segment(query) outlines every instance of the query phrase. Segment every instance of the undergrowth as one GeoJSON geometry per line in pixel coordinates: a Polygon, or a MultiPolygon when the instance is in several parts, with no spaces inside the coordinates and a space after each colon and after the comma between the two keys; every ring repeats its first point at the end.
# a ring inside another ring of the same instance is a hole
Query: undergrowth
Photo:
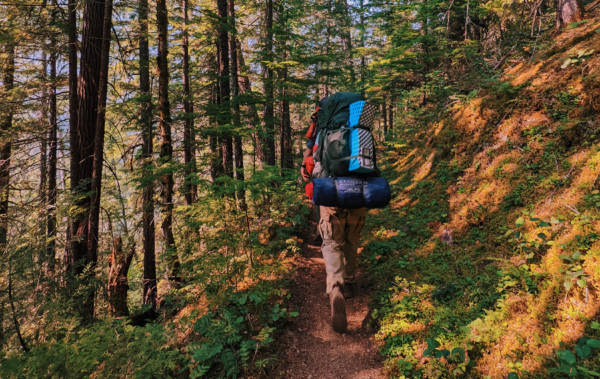
{"type": "MultiPolygon", "coordinates": [[[[454,105],[449,107],[448,92],[460,93],[462,83],[428,85],[429,106],[407,107],[399,124],[386,138],[387,149],[382,164],[384,175],[390,179],[395,197],[388,209],[372,211],[366,222],[367,238],[361,258],[376,286],[372,323],[378,328],[377,338],[391,378],[590,378],[600,376],[600,326],[597,322],[600,251],[600,197],[598,183],[600,151],[597,136],[597,114],[588,105],[593,94],[583,91],[581,70],[568,65],[557,70],[571,70],[548,80],[555,67],[534,71],[532,62],[507,71],[502,78],[481,79],[480,88],[474,96],[452,97],[454,105]]],[[[401,102],[416,105],[423,88],[405,92],[401,102]]],[[[549,55],[542,59],[558,59],[549,55]]]]}
{"type": "Polygon", "coordinates": [[[228,179],[215,183],[199,183],[205,192],[202,202],[178,209],[182,239],[177,241],[181,250],[186,251],[182,264],[183,282],[161,290],[163,305],[157,320],[140,327],[136,313],[130,318],[101,318],[87,326],[62,307],[60,301],[51,301],[39,311],[46,323],[35,347],[23,354],[17,349],[8,351],[0,359],[0,377],[5,378],[188,378],[234,378],[264,375],[278,360],[275,339],[281,327],[299,313],[288,307],[294,257],[300,252],[301,236],[305,233],[309,210],[299,190],[295,175],[282,176],[274,170],[264,170],[247,179],[244,184],[248,202],[246,209],[236,207],[234,195],[241,190],[228,179]]]}

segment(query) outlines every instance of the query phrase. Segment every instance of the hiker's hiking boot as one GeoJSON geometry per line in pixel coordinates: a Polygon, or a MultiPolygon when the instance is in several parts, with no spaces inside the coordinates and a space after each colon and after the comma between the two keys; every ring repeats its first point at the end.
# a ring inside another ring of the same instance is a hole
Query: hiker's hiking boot
{"type": "Polygon", "coordinates": [[[343,294],[344,298],[349,299],[353,297],[354,293],[354,285],[353,283],[349,283],[345,282],[343,288],[343,294]]]}
{"type": "Polygon", "coordinates": [[[347,328],[347,320],[345,308],[345,301],[343,293],[343,286],[337,285],[333,287],[333,288],[329,296],[330,298],[331,310],[332,326],[334,331],[338,333],[344,333],[347,328]]]}

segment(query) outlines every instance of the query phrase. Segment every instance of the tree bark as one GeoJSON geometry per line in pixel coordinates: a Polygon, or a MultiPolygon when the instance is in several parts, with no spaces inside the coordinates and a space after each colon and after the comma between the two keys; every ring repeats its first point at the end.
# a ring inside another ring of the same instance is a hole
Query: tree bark
{"type": "MultiPolygon", "coordinates": [[[[69,0],[67,9],[68,17],[68,49],[69,55],[68,59],[69,63],[69,127],[70,149],[70,173],[71,191],[75,188],[74,183],[79,183],[79,162],[81,161],[78,146],[78,108],[79,104],[78,93],[78,58],[77,54],[78,50],[77,31],[77,0],[69,0]]],[[[75,262],[73,254],[72,237],[72,231],[73,223],[71,223],[67,229],[67,242],[65,258],[65,268],[67,272],[73,273],[75,262]]]]}
{"type": "MultiPolygon", "coordinates": [[[[218,32],[219,56],[219,66],[218,71],[220,94],[220,99],[219,114],[217,118],[219,126],[224,126],[230,123],[231,118],[230,99],[231,95],[230,78],[229,42],[227,16],[228,16],[228,7],[227,0],[217,0],[217,5],[218,15],[220,19],[218,32]]],[[[233,145],[231,133],[221,130],[220,134],[222,154],[222,163],[224,174],[233,178],[233,145]]]]}
{"type": "Polygon", "coordinates": [[[383,100],[382,107],[383,123],[384,139],[387,132],[388,127],[387,120],[387,107],[386,98],[384,95],[383,100]]]}
{"type": "Polygon", "coordinates": [[[561,29],[567,27],[571,23],[580,21],[584,19],[585,12],[585,8],[582,0],[557,0],[557,7],[556,28],[561,29]]]}
{"type": "MultiPolygon", "coordinates": [[[[282,169],[293,169],[293,147],[291,137],[291,127],[290,112],[287,88],[288,69],[285,66],[280,72],[281,89],[280,90],[281,99],[280,104],[280,146],[281,150],[280,161],[280,165],[282,169]]],[[[283,61],[287,61],[287,53],[286,46],[284,41],[282,57],[283,61]]]]}
{"type": "MultiPolygon", "coordinates": [[[[78,86],[77,135],[75,141],[71,141],[72,148],[71,161],[71,190],[78,199],[74,210],[71,215],[70,242],[75,276],[83,273],[86,265],[93,274],[97,261],[96,252],[93,248],[95,242],[91,241],[95,236],[90,228],[90,224],[93,208],[92,184],[94,180],[94,171],[99,103],[99,95],[101,87],[101,75],[105,2],[86,2],[83,9],[81,52],[81,73],[78,86]]],[[[95,292],[89,290],[89,294],[82,307],[82,316],[85,322],[89,322],[93,317],[95,292]]],[[[90,278],[83,278],[85,283],[90,278]]]]}
{"type": "Polygon", "coordinates": [[[112,252],[108,259],[108,284],[107,288],[108,298],[108,309],[110,314],[114,317],[121,317],[129,315],[127,302],[128,290],[128,272],[135,250],[134,244],[126,256],[123,252],[123,243],[121,237],[114,237],[112,252]]]}
{"type": "Polygon", "coordinates": [[[104,9],[103,31],[101,45],[100,71],[98,91],[98,103],[96,117],[95,139],[93,161],[92,188],[92,200],[88,225],[87,240],[87,253],[89,260],[95,264],[97,260],[99,237],[99,222],[102,181],[102,175],[104,159],[104,141],[106,114],[106,109],[108,82],[108,75],[111,35],[112,23],[112,16],[113,0],[105,0],[104,9]]]}
{"type": "MultiPolygon", "coordinates": [[[[160,115],[159,126],[161,141],[160,157],[162,166],[168,170],[173,160],[173,151],[171,129],[171,117],[168,90],[169,90],[168,51],[168,14],[166,0],[157,0],[156,6],[158,37],[158,47],[157,66],[159,85],[159,109],[160,115]]],[[[165,254],[167,262],[168,275],[170,279],[180,283],[180,265],[177,253],[172,226],[173,220],[173,190],[174,184],[172,172],[168,172],[162,175],[162,196],[163,218],[161,226],[165,244],[165,254]]]]}
{"type": "MultiPolygon", "coordinates": [[[[0,252],[4,252],[7,243],[8,221],[8,212],[10,188],[10,160],[12,152],[12,138],[10,134],[12,132],[13,110],[8,100],[7,103],[7,109],[2,109],[2,119],[0,122],[0,252]]],[[[13,42],[9,42],[5,47],[5,51],[7,58],[2,68],[3,74],[2,78],[3,82],[2,95],[5,99],[9,100],[14,86],[15,58],[15,46],[13,42]]],[[[4,302],[0,300],[0,349],[2,348],[4,337],[3,323],[4,321],[4,302]]]]}
{"type": "Polygon", "coordinates": [[[355,82],[355,77],[354,64],[352,54],[352,40],[351,36],[352,22],[352,17],[349,10],[349,5],[347,0],[343,0],[343,23],[344,27],[342,35],[343,45],[344,50],[346,55],[346,63],[348,66],[350,73],[350,78],[352,82],[355,82]]]}
{"type": "MultiPolygon", "coordinates": [[[[263,160],[265,156],[264,147],[261,142],[259,135],[260,124],[260,120],[256,106],[253,100],[248,100],[252,93],[251,83],[248,75],[242,75],[241,78],[240,92],[244,95],[246,107],[246,121],[251,131],[255,156],[258,160],[260,169],[263,169],[263,160]]],[[[238,62],[238,69],[242,72],[247,73],[247,68],[244,59],[240,41],[239,42],[236,37],[236,42],[238,62]]]]}
{"type": "MultiPolygon", "coordinates": [[[[244,161],[242,139],[240,135],[241,120],[240,107],[238,96],[240,91],[238,72],[238,56],[236,38],[237,31],[235,13],[235,0],[229,0],[228,5],[228,14],[230,22],[229,46],[231,59],[231,93],[233,109],[233,123],[235,128],[234,141],[234,157],[235,177],[239,182],[244,182],[244,161]]],[[[237,196],[241,206],[245,209],[245,192],[242,186],[238,186],[237,196]]]]}
{"type": "MultiPolygon", "coordinates": [[[[48,80],[47,74],[49,66],[46,52],[43,50],[41,54],[42,58],[42,77],[43,87],[42,92],[43,96],[42,105],[42,130],[40,142],[40,173],[38,190],[42,212],[41,216],[42,220],[45,217],[47,209],[47,195],[46,191],[47,177],[47,139],[45,134],[49,128],[49,95],[46,87],[48,80]]],[[[47,227],[46,223],[42,223],[42,228],[41,233],[45,238],[47,234],[47,227]]],[[[43,257],[42,262],[46,261],[43,257]]],[[[45,7],[45,3],[41,6],[45,7]]]]}
{"type": "Polygon", "coordinates": [[[273,61],[273,0],[267,0],[266,4],[264,50],[262,59],[263,85],[265,100],[265,105],[263,115],[262,129],[260,132],[260,139],[264,148],[264,156],[259,158],[265,162],[268,166],[274,166],[276,162],[275,150],[274,127],[275,129],[274,109],[273,105],[274,101],[273,69],[268,64],[273,61]]]}
{"type": "Polygon", "coordinates": [[[388,130],[391,131],[394,129],[394,109],[395,97],[393,93],[390,96],[390,103],[388,108],[389,110],[388,122],[389,122],[388,130]]]}
{"type": "MultiPolygon", "coordinates": [[[[148,35],[148,17],[149,11],[148,0],[139,0],[139,21],[140,25],[139,47],[140,103],[140,126],[142,130],[142,177],[147,178],[153,178],[153,139],[152,116],[152,95],[150,87],[150,74],[149,65],[150,61],[148,35]]],[[[155,181],[150,179],[144,184],[142,205],[143,209],[143,294],[143,303],[156,307],[157,293],[156,262],[155,251],[154,188],[155,181]]]]}
{"type": "MultiPolygon", "coordinates": [[[[209,135],[210,166],[210,173],[213,184],[217,178],[221,175],[223,166],[222,165],[222,154],[223,152],[221,148],[218,144],[218,137],[216,132],[214,132],[209,135]]],[[[213,127],[217,124],[218,110],[220,104],[219,83],[215,82],[211,87],[210,99],[212,108],[216,112],[210,114],[209,118],[211,127],[213,127]]],[[[215,61],[217,62],[216,71],[218,71],[218,53],[215,61]]]]}
{"type": "Polygon", "coordinates": [[[56,40],[52,39],[51,44],[53,50],[50,56],[50,85],[49,108],[49,119],[50,127],[48,137],[48,186],[47,199],[48,203],[47,210],[47,246],[48,274],[53,274],[55,267],[57,224],[56,208],[57,200],[57,153],[58,145],[57,98],[57,51],[56,40]]]}
{"type": "Polygon", "coordinates": [[[194,122],[193,113],[193,106],[191,100],[189,70],[189,47],[187,26],[188,20],[188,0],[182,0],[182,51],[183,55],[182,60],[182,82],[183,88],[184,126],[184,141],[183,145],[184,151],[185,176],[184,187],[184,195],[186,205],[190,205],[197,199],[197,186],[191,182],[191,177],[196,171],[196,166],[194,142],[195,139],[193,127],[194,122]]]}

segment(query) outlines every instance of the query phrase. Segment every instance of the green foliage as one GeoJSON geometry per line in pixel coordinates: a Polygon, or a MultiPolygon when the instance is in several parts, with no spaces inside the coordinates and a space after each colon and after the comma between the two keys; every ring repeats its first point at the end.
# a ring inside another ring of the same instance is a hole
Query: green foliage
{"type": "Polygon", "coordinates": [[[93,376],[105,378],[169,378],[186,364],[187,359],[176,346],[175,332],[160,325],[150,324],[143,328],[128,325],[127,320],[102,320],[85,329],[78,329],[76,320],[72,320],[55,337],[37,345],[26,355],[14,350],[8,351],[0,360],[0,377],[5,378],[79,378],[93,376]]]}
{"type": "Polygon", "coordinates": [[[548,105],[545,105],[545,110],[550,116],[553,120],[567,121],[570,112],[576,108],[579,103],[580,99],[579,95],[572,91],[562,91],[557,94],[555,98],[552,99],[548,105]]]}
{"type": "Polygon", "coordinates": [[[523,193],[525,190],[524,186],[520,183],[512,192],[504,197],[504,202],[502,205],[503,210],[506,211],[511,208],[523,205],[523,193]]]}
{"type": "Polygon", "coordinates": [[[576,355],[569,350],[564,349],[558,350],[555,352],[556,357],[555,362],[557,366],[548,370],[548,373],[563,374],[570,378],[579,378],[584,379],[589,378],[600,377],[600,373],[590,370],[584,366],[587,359],[595,353],[597,354],[596,349],[600,347],[600,340],[583,337],[578,339],[577,343],[575,347],[576,355]]]}

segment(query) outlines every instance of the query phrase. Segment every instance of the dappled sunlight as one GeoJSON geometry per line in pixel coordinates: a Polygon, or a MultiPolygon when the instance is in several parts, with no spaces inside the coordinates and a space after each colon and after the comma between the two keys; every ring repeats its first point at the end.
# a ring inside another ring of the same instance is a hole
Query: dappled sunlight
{"type": "MultiPolygon", "coordinates": [[[[600,149],[597,143],[597,120],[582,106],[594,107],[597,102],[590,94],[597,90],[592,80],[582,75],[582,68],[593,78],[600,62],[597,55],[591,56],[583,64],[560,67],[568,57],[585,47],[600,50],[600,34],[595,33],[600,20],[561,33],[558,46],[547,59],[519,63],[505,71],[503,80],[513,86],[502,101],[487,93],[452,106],[447,117],[431,123],[427,139],[422,134],[408,135],[414,147],[394,163],[396,176],[389,182],[398,190],[391,204],[394,217],[399,216],[398,229],[408,232],[409,246],[392,255],[397,260],[406,255],[415,267],[393,268],[395,280],[412,280],[416,283],[410,293],[393,287],[389,312],[382,322],[381,337],[402,359],[417,358],[421,367],[431,367],[423,354],[430,336],[439,334],[440,349],[461,346],[468,340],[473,343],[476,377],[506,378],[519,365],[531,375],[546,375],[548,368],[557,365],[551,359],[559,349],[572,349],[580,337],[597,335],[589,325],[600,313],[600,242],[595,242],[600,231],[596,208],[599,204],[600,149]],[[488,304],[469,320],[468,331],[461,334],[451,327],[444,310],[450,304],[454,316],[475,311],[481,296],[497,296],[493,304],[488,304]],[[444,197],[444,211],[437,211],[435,203],[444,197]],[[486,293],[472,297],[484,284],[486,293]],[[454,286],[463,285],[454,298],[454,286]]],[[[397,235],[378,234],[381,241],[394,241],[397,235]]],[[[454,370],[457,362],[443,358],[442,362],[454,370]]]]}
{"type": "Polygon", "coordinates": [[[541,62],[536,65],[531,66],[524,63],[520,63],[506,71],[510,75],[515,75],[518,71],[518,76],[510,82],[514,86],[520,85],[530,80],[535,76],[536,76],[544,64],[545,63],[541,62]]]}
{"type": "Polygon", "coordinates": [[[415,160],[415,165],[417,162],[422,163],[419,168],[417,168],[412,178],[412,184],[405,189],[409,191],[421,181],[425,179],[429,174],[433,165],[433,161],[435,157],[435,151],[431,152],[424,162],[415,160]]]}
{"type": "Polygon", "coordinates": [[[480,106],[483,99],[472,99],[469,104],[464,105],[458,110],[454,112],[452,118],[453,122],[452,126],[454,130],[469,134],[473,139],[478,139],[485,126],[486,118],[488,118],[481,114],[482,109],[480,106]]]}

